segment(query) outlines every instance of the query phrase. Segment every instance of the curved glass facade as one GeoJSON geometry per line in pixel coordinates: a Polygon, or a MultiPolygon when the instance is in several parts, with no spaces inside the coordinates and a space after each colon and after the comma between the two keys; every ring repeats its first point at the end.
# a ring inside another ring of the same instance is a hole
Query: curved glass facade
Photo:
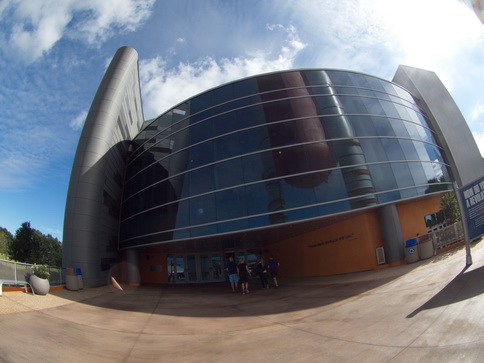
{"type": "Polygon", "coordinates": [[[303,70],[266,74],[231,83],[211,90],[190,99],[155,119],[135,138],[127,166],[120,232],[120,248],[201,237],[317,218],[416,197],[439,191],[452,189],[446,166],[424,114],[410,94],[398,85],[364,74],[335,70],[303,70]]]}

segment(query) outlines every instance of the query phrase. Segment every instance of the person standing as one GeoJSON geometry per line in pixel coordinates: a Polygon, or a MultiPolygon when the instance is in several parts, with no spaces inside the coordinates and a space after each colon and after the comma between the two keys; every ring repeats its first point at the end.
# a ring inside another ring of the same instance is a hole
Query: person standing
{"type": "Polygon", "coordinates": [[[235,262],[233,256],[229,256],[229,260],[227,263],[226,271],[227,271],[230,284],[231,284],[232,291],[235,293],[236,292],[238,288],[237,283],[238,285],[238,280],[239,270],[236,263],[235,262]]]}
{"type": "Polygon", "coordinates": [[[269,259],[268,265],[269,267],[269,272],[274,284],[274,287],[277,288],[279,287],[277,277],[280,264],[279,264],[278,260],[274,259],[273,255],[271,255],[269,259]]]}
{"type": "Polygon", "coordinates": [[[237,267],[238,267],[239,275],[239,279],[241,286],[243,295],[249,293],[248,287],[249,283],[250,273],[248,267],[243,258],[241,258],[237,267]]]}
{"type": "Polygon", "coordinates": [[[262,258],[261,257],[258,264],[256,270],[259,277],[260,277],[262,288],[269,288],[268,283],[268,266],[264,263],[264,259],[262,258]]]}

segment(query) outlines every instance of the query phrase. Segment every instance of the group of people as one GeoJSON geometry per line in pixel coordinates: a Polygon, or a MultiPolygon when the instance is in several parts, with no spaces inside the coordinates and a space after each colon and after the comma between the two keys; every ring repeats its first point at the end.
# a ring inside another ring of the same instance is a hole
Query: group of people
{"type": "MultiPolygon", "coordinates": [[[[226,269],[233,293],[238,291],[239,284],[243,294],[249,294],[249,286],[250,272],[248,266],[243,258],[239,259],[239,264],[236,263],[233,256],[229,256],[226,269]]],[[[260,279],[262,288],[270,288],[269,281],[270,278],[275,289],[279,287],[277,279],[278,270],[280,265],[278,261],[271,255],[268,262],[266,264],[263,258],[260,259],[256,268],[256,272],[260,279]]]]}

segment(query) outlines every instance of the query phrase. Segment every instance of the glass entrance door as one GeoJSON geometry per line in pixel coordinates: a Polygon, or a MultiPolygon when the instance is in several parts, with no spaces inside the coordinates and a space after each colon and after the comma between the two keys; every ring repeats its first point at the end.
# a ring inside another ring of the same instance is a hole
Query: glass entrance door
{"type": "Polygon", "coordinates": [[[224,271],[222,257],[222,253],[205,253],[203,254],[193,254],[170,256],[167,257],[167,262],[169,279],[167,280],[171,283],[178,283],[211,282],[222,281],[224,277],[224,271]]]}

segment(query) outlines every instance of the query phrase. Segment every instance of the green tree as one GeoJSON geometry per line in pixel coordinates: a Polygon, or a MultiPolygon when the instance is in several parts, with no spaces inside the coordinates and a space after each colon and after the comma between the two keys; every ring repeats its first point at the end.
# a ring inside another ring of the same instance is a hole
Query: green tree
{"type": "Polygon", "coordinates": [[[17,261],[28,263],[55,266],[61,266],[62,262],[62,247],[60,241],[50,235],[44,235],[39,231],[32,228],[31,229],[30,222],[24,222],[16,232],[9,244],[9,253],[10,257],[17,261]]]}
{"type": "Polygon", "coordinates": [[[454,191],[450,191],[442,196],[441,201],[441,210],[444,214],[446,218],[450,221],[451,224],[455,223],[461,220],[461,216],[459,207],[457,199],[454,191]]]}
{"type": "Polygon", "coordinates": [[[30,226],[30,222],[24,222],[21,226],[16,232],[14,237],[9,245],[9,254],[11,258],[17,261],[22,262],[30,263],[30,257],[34,242],[33,239],[33,231],[30,226]]]}
{"type": "Polygon", "coordinates": [[[53,266],[61,266],[62,262],[62,250],[61,243],[55,238],[50,235],[43,235],[40,231],[35,231],[34,234],[35,247],[32,251],[31,256],[31,260],[38,264],[48,265],[53,266]]]}
{"type": "Polygon", "coordinates": [[[6,228],[0,227],[0,254],[6,256],[8,256],[8,247],[11,242],[13,238],[13,236],[6,228]]]}

